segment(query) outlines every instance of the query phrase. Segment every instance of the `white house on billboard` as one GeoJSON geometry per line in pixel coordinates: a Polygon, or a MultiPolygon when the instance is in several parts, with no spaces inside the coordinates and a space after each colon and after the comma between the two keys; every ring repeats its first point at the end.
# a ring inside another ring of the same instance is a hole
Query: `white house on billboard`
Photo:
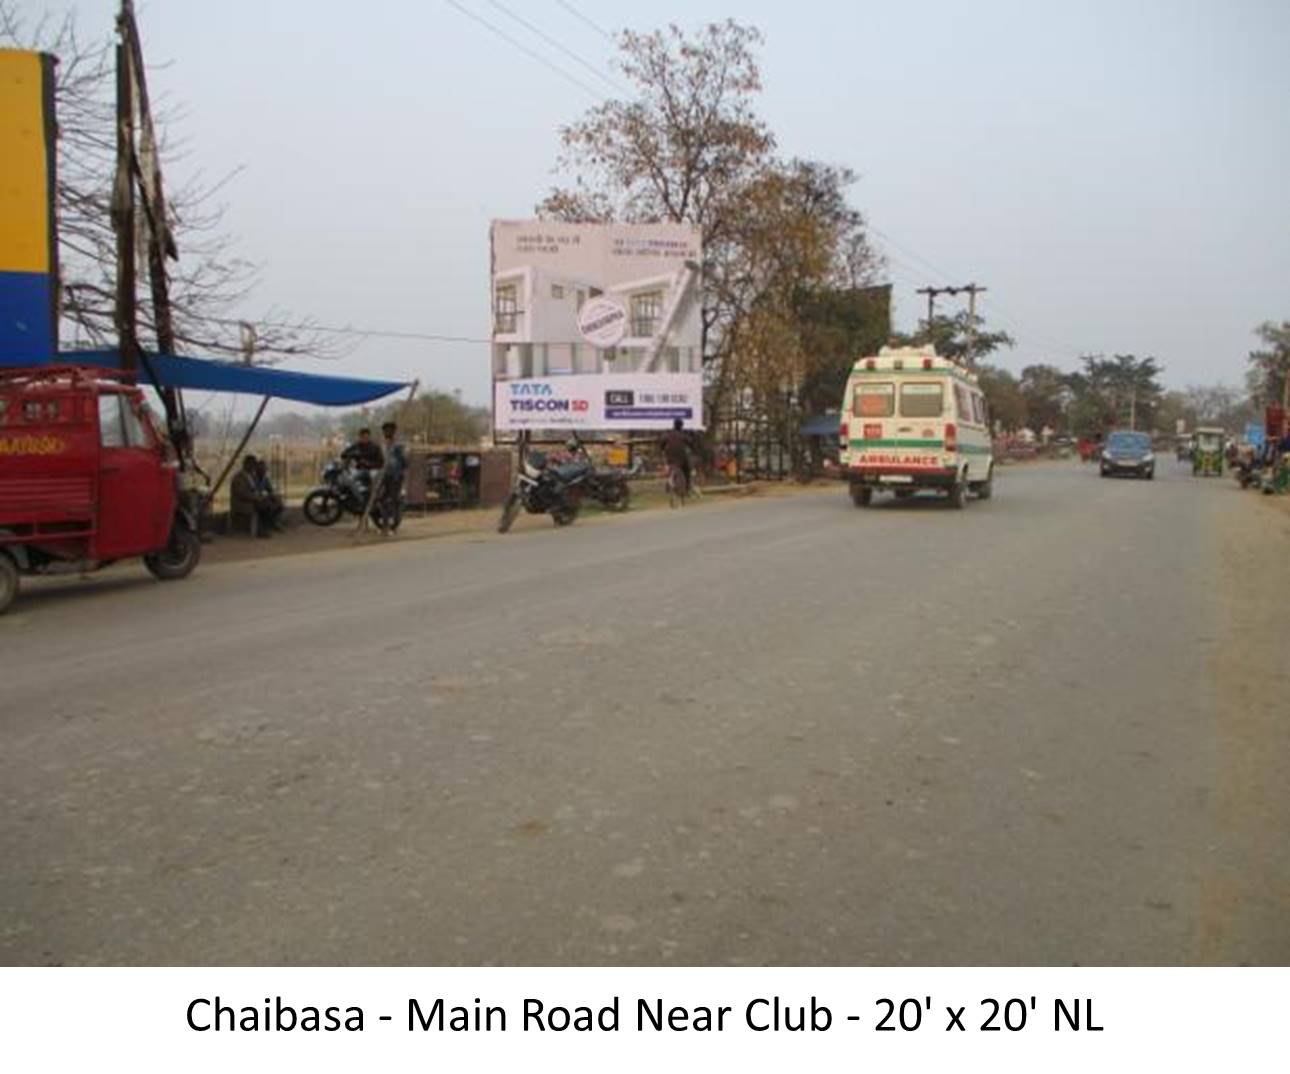
{"type": "Polygon", "coordinates": [[[673,272],[642,277],[604,286],[530,265],[499,272],[493,276],[493,379],[549,376],[562,373],[701,372],[701,315],[697,265],[689,261],[673,272]],[[613,347],[598,347],[587,341],[579,327],[579,313],[589,300],[600,296],[618,301],[625,313],[625,332],[613,347]]]}

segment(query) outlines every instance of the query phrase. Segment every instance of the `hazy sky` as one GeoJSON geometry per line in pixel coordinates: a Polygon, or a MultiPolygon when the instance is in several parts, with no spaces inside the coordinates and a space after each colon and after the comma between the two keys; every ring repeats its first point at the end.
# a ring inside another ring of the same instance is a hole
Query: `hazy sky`
{"type": "MultiPolygon", "coordinates": [[[[1280,0],[1113,2],[974,2],[866,3],[561,0],[459,0],[462,5],[597,92],[614,92],[592,72],[507,15],[514,12],[598,70],[607,71],[614,47],[598,29],[684,27],[732,16],[764,31],[762,112],[784,153],[849,165],[861,175],[851,199],[868,217],[896,288],[898,327],[912,328],[923,306],[913,288],[976,281],[989,287],[983,308],[989,323],[1014,333],[1018,346],[996,360],[1013,370],[1042,359],[1070,369],[1080,351],[1150,353],[1165,363],[1167,384],[1240,380],[1256,322],[1290,318],[1290,3],[1280,0]]],[[[155,92],[186,105],[187,168],[214,175],[245,166],[223,195],[243,253],[266,266],[251,314],[275,306],[337,325],[481,338],[489,334],[487,237],[490,218],[527,216],[552,182],[559,127],[596,102],[594,94],[522,52],[444,0],[341,2],[337,0],[139,0],[138,9],[155,92]]],[[[406,378],[488,399],[487,345],[368,338],[340,364],[345,372],[406,378]]],[[[85,31],[109,29],[114,0],[83,0],[73,5],[85,31]]],[[[24,13],[67,9],[66,3],[17,0],[24,13]]]]}

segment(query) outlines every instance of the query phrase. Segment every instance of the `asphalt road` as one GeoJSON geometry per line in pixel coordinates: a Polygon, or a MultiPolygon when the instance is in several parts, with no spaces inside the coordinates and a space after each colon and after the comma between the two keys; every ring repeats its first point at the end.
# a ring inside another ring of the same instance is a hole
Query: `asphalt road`
{"type": "Polygon", "coordinates": [[[954,512],[933,501],[854,509],[842,489],[535,528],[205,568],[187,582],[162,585],[135,567],[33,586],[0,624],[0,960],[6,963],[501,964],[1001,964],[1279,962],[1290,960],[1287,721],[1249,716],[1267,679],[1228,659],[1260,627],[1241,611],[1239,587],[1267,565],[1234,566],[1223,544],[1253,506],[1228,481],[1194,481],[1169,461],[1155,482],[1104,481],[1079,464],[1011,468],[998,479],[995,499],[954,512]]]}

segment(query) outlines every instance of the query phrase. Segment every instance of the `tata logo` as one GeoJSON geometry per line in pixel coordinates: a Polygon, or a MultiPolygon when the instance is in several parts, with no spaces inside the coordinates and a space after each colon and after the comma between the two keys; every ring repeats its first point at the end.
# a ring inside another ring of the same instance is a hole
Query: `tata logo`
{"type": "Polygon", "coordinates": [[[510,385],[512,396],[527,396],[531,397],[544,396],[549,397],[554,394],[552,385],[548,383],[515,383],[510,385]]]}

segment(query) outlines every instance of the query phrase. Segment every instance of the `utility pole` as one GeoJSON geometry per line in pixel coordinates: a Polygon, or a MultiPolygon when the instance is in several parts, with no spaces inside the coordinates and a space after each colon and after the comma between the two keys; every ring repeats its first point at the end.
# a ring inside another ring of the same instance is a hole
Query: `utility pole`
{"type": "Polygon", "coordinates": [[[136,296],[136,234],[134,180],[132,169],[134,138],[134,106],[127,48],[123,43],[116,46],[116,127],[117,157],[111,208],[111,216],[117,239],[117,282],[114,314],[123,371],[132,373],[137,369],[138,353],[136,296]]]}
{"type": "Polygon", "coordinates": [[[973,282],[963,288],[969,295],[969,318],[967,364],[969,369],[975,369],[975,357],[977,337],[976,316],[976,294],[984,292],[988,289],[973,282]]]}
{"type": "Polygon", "coordinates": [[[956,295],[959,289],[954,287],[935,287],[929,286],[917,290],[916,294],[927,294],[928,308],[927,318],[928,334],[930,340],[934,319],[934,304],[937,296],[943,294],[956,295]]]}
{"type": "Polygon", "coordinates": [[[937,296],[944,294],[954,296],[965,292],[969,297],[969,318],[966,363],[970,369],[975,367],[976,334],[976,295],[984,292],[988,289],[973,282],[966,285],[939,287],[930,286],[918,289],[915,293],[927,295],[928,302],[927,331],[929,340],[931,339],[934,319],[934,303],[937,296]]]}

